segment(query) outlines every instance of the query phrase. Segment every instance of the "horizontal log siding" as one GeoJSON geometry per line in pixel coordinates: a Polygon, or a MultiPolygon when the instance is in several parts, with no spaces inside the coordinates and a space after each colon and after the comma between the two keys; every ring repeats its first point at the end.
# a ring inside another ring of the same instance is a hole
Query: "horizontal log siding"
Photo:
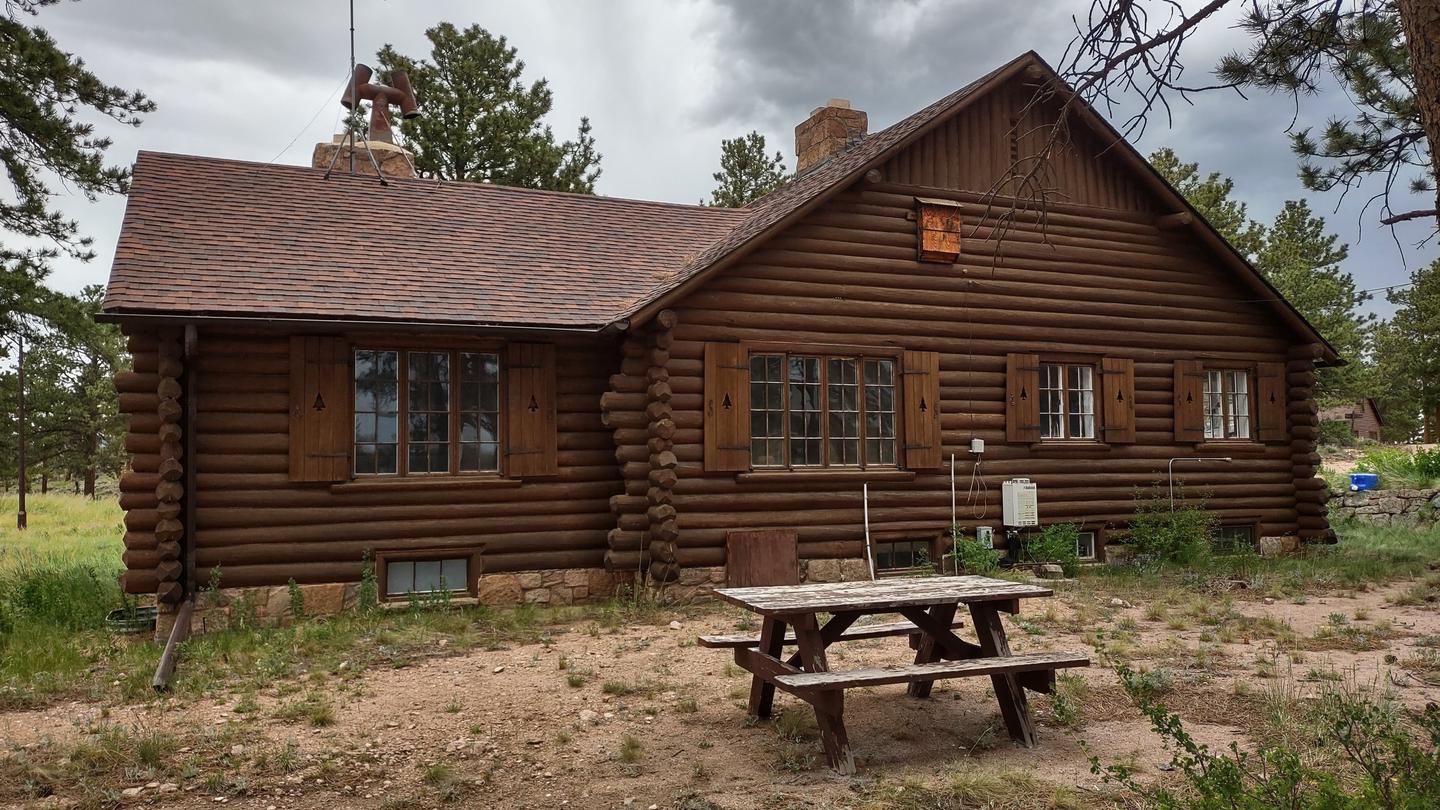
{"type": "MultiPolygon", "coordinates": [[[[842,194],[678,303],[669,370],[678,481],[672,496],[680,530],[676,560],[683,566],[722,565],[727,529],[795,528],[803,558],[862,556],[861,482],[737,481],[733,474],[704,473],[701,403],[704,342],[742,340],[893,346],[940,352],[943,456],[957,455],[961,523],[999,526],[1001,482],[1010,477],[1028,477],[1039,483],[1041,520],[1115,524],[1133,516],[1135,488],[1163,482],[1170,457],[1217,454],[1172,441],[1173,359],[1200,357],[1248,362],[1285,360],[1293,342],[1255,298],[1186,235],[1158,232],[1141,214],[1067,206],[1048,221],[1048,245],[1033,217],[1022,214],[999,248],[985,240],[977,195],[881,184],[863,184],[842,194]],[[1019,351],[1111,354],[1135,359],[1136,443],[1103,450],[1050,450],[1006,443],[1004,405],[1006,353],[1019,351]],[[906,219],[916,193],[965,202],[961,260],[954,266],[915,261],[915,223],[906,219]],[[983,520],[966,505],[970,438],[985,439],[983,520]]],[[[1299,453],[1286,442],[1235,454],[1233,464],[1182,467],[1176,481],[1212,492],[1210,507],[1223,519],[1257,522],[1262,536],[1297,532],[1296,490],[1299,453]]],[[[871,534],[879,540],[936,537],[950,521],[949,472],[919,472],[913,482],[871,484],[871,534]]],[[[640,457],[624,465],[627,477],[649,471],[640,457]]]]}
{"type": "MultiPolygon", "coordinates": [[[[934,126],[929,132],[885,163],[881,170],[884,180],[903,184],[1006,194],[1017,194],[1012,166],[1018,157],[1021,175],[1032,170],[1028,159],[1043,150],[1051,122],[1057,121],[1058,107],[1053,104],[1026,110],[1036,91],[1017,78],[1013,83],[975,100],[969,107],[934,126]]],[[[1158,201],[1113,154],[1105,154],[1105,144],[1084,126],[1072,126],[1069,142],[1054,149],[1047,166],[1019,194],[1028,197],[1045,188],[1047,199],[1094,206],[1143,211],[1156,211],[1158,201]]]]}
{"type": "MultiPolygon", "coordinates": [[[[223,583],[230,586],[279,585],[294,577],[299,583],[359,580],[364,551],[485,544],[485,571],[602,566],[607,532],[615,525],[607,503],[622,490],[611,434],[601,423],[597,403],[619,358],[613,344],[586,347],[558,346],[557,361],[558,477],[525,481],[517,486],[334,492],[329,484],[291,483],[288,473],[289,340],[287,336],[200,334],[199,385],[197,424],[197,561],[202,582],[210,568],[221,566],[223,583]]],[[[134,470],[121,480],[121,498],[126,510],[127,588],[135,592],[154,589],[153,550],[155,454],[154,392],[137,384],[126,410],[134,413],[127,441],[134,470]]],[[[142,347],[135,360],[137,374],[153,362],[142,347]]]]}

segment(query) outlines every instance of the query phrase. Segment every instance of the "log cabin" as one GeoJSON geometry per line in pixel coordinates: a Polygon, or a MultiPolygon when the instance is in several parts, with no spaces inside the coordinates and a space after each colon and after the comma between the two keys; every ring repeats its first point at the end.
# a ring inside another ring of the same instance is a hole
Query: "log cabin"
{"type": "Polygon", "coordinates": [[[1343,363],[1326,340],[1094,111],[1078,101],[1069,108],[1069,136],[1044,165],[1045,199],[1020,194],[1013,169],[1038,154],[1069,88],[1036,54],[1027,53],[882,131],[867,132],[867,114],[833,100],[796,127],[797,174],[786,186],[739,210],[417,179],[388,151],[376,177],[321,170],[345,144],[320,144],[313,168],[145,152],[139,156],[102,316],[124,327],[134,367],[117,378],[131,462],[120,484],[125,519],[124,588],[174,607],[216,575],[226,588],[344,587],[320,601],[341,606],[368,570],[383,600],[439,590],[485,602],[582,600],[634,581],[696,587],[725,580],[728,536],[757,529],[778,532],[809,580],[849,578],[938,557],[954,522],[970,534],[989,526],[1003,547],[1001,484],[1022,477],[1037,485],[1039,522],[1081,525],[1081,556],[1102,558],[1133,516],[1137,489],[1181,481],[1235,538],[1327,538],[1326,491],[1316,472],[1315,366],[1343,363]]]}
{"type": "Polygon", "coordinates": [[[1375,441],[1380,441],[1383,422],[1377,403],[1373,398],[1365,397],[1349,404],[1336,405],[1320,409],[1318,416],[1321,423],[1330,422],[1344,422],[1355,437],[1375,441]]]}

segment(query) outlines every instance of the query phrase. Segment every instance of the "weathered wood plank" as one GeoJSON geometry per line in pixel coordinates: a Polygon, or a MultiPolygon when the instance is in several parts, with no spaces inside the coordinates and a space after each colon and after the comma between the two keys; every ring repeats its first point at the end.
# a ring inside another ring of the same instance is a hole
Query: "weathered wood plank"
{"type": "Polygon", "coordinates": [[[897,610],[901,607],[1003,601],[1050,596],[1054,592],[1047,588],[978,576],[950,576],[907,579],[810,584],[789,586],[717,589],[714,593],[723,600],[767,616],[778,616],[811,613],[853,611],[875,613],[897,610]]]}
{"type": "Polygon", "coordinates": [[[851,670],[788,674],[775,676],[776,684],[795,689],[832,690],[916,682],[961,677],[1005,675],[1065,668],[1085,667],[1089,665],[1089,658],[1073,653],[1047,652],[1041,653],[882,667],[870,667],[851,670]]]}
{"type": "MultiPolygon", "coordinates": [[[[831,642],[827,638],[827,643],[917,634],[921,632],[913,622],[907,621],[857,626],[848,628],[831,642]]],[[[711,648],[757,647],[761,637],[757,634],[729,634],[727,635],[705,635],[698,638],[699,646],[711,648]]],[[[786,633],[784,644],[792,647],[796,642],[796,637],[792,629],[786,633]]],[[[964,621],[955,620],[951,627],[964,627],[964,621]]]]}

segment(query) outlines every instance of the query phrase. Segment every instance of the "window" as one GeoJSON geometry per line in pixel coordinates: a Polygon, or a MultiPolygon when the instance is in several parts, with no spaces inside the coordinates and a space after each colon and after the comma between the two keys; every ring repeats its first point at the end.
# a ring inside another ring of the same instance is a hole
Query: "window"
{"type": "Polygon", "coordinates": [[[363,349],[354,352],[354,471],[356,475],[413,475],[492,472],[499,471],[499,355],[494,353],[455,351],[408,351],[363,349]]]}
{"type": "Polygon", "coordinates": [[[1078,558],[1082,560],[1092,560],[1096,558],[1096,532],[1092,531],[1082,531],[1077,534],[1076,543],[1076,553],[1078,558]]]}
{"type": "Polygon", "coordinates": [[[1216,528],[1213,542],[1213,546],[1216,551],[1222,553],[1235,553],[1253,549],[1255,542],[1255,525],[1227,525],[1216,528]]]}
{"type": "Polygon", "coordinates": [[[1041,439],[1095,439],[1095,368],[1089,365],[1046,363],[1040,366],[1040,395],[1041,439]]]}
{"type": "Polygon", "coordinates": [[[1246,370],[1223,369],[1207,369],[1204,374],[1203,393],[1204,438],[1209,439],[1250,439],[1250,413],[1249,374],[1246,370]]]}
{"type": "Polygon", "coordinates": [[[893,466],[897,463],[896,396],[896,361],[891,358],[841,357],[798,354],[755,354],[750,357],[751,461],[755,467],[893,466]]]}
{"type": "Polygon", "coordinates": [[[878,542],[874,544],[874,561],[877,570],[905,570],[928,565],[930,561],[930,542],[923,540],[903,540],[899,541],[878,542]]]}
{"type": "Polygon", "coordinates": [[[387,597],[401,597],[413,594],[420,594],[467,591],[469,587],[468,580],[469,558],[451,558],[445,559],[411,560],[387,560],[385,564],[385,589],[387,597]]]}

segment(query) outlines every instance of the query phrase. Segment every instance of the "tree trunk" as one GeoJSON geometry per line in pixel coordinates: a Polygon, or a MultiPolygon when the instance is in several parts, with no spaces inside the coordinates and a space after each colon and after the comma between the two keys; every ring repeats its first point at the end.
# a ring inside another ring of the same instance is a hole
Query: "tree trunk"
{"type": "Polygon", "coordinates": [[[41,473],[41,485],[40,492],[42,495],[48,493],[49,480],[48,473],[41,473]]]}
{"type": "Polygon", "coordinates": [[[98,434],[90,433],[86,438],[86,451],[85,455],[86,465],[84,472],[84,495],[91,498],[95,498],[95,492],[97,472],[96,467],[96,458],[98,450],[98,434]]]}
{"type": "MultiPolygon", "coordinates": [[[[1436,182],[1436,211],[1440,212],[1440,0],[1398,0],[1399,11],[1413,68],[1416,92],[1415,98],[1420,113],[1421,123],[1429,144],[1431,160],[1436,182]]],[[[1440,226],[1440,213],[1436,214],[1437,226],[1440,226]]]]}

